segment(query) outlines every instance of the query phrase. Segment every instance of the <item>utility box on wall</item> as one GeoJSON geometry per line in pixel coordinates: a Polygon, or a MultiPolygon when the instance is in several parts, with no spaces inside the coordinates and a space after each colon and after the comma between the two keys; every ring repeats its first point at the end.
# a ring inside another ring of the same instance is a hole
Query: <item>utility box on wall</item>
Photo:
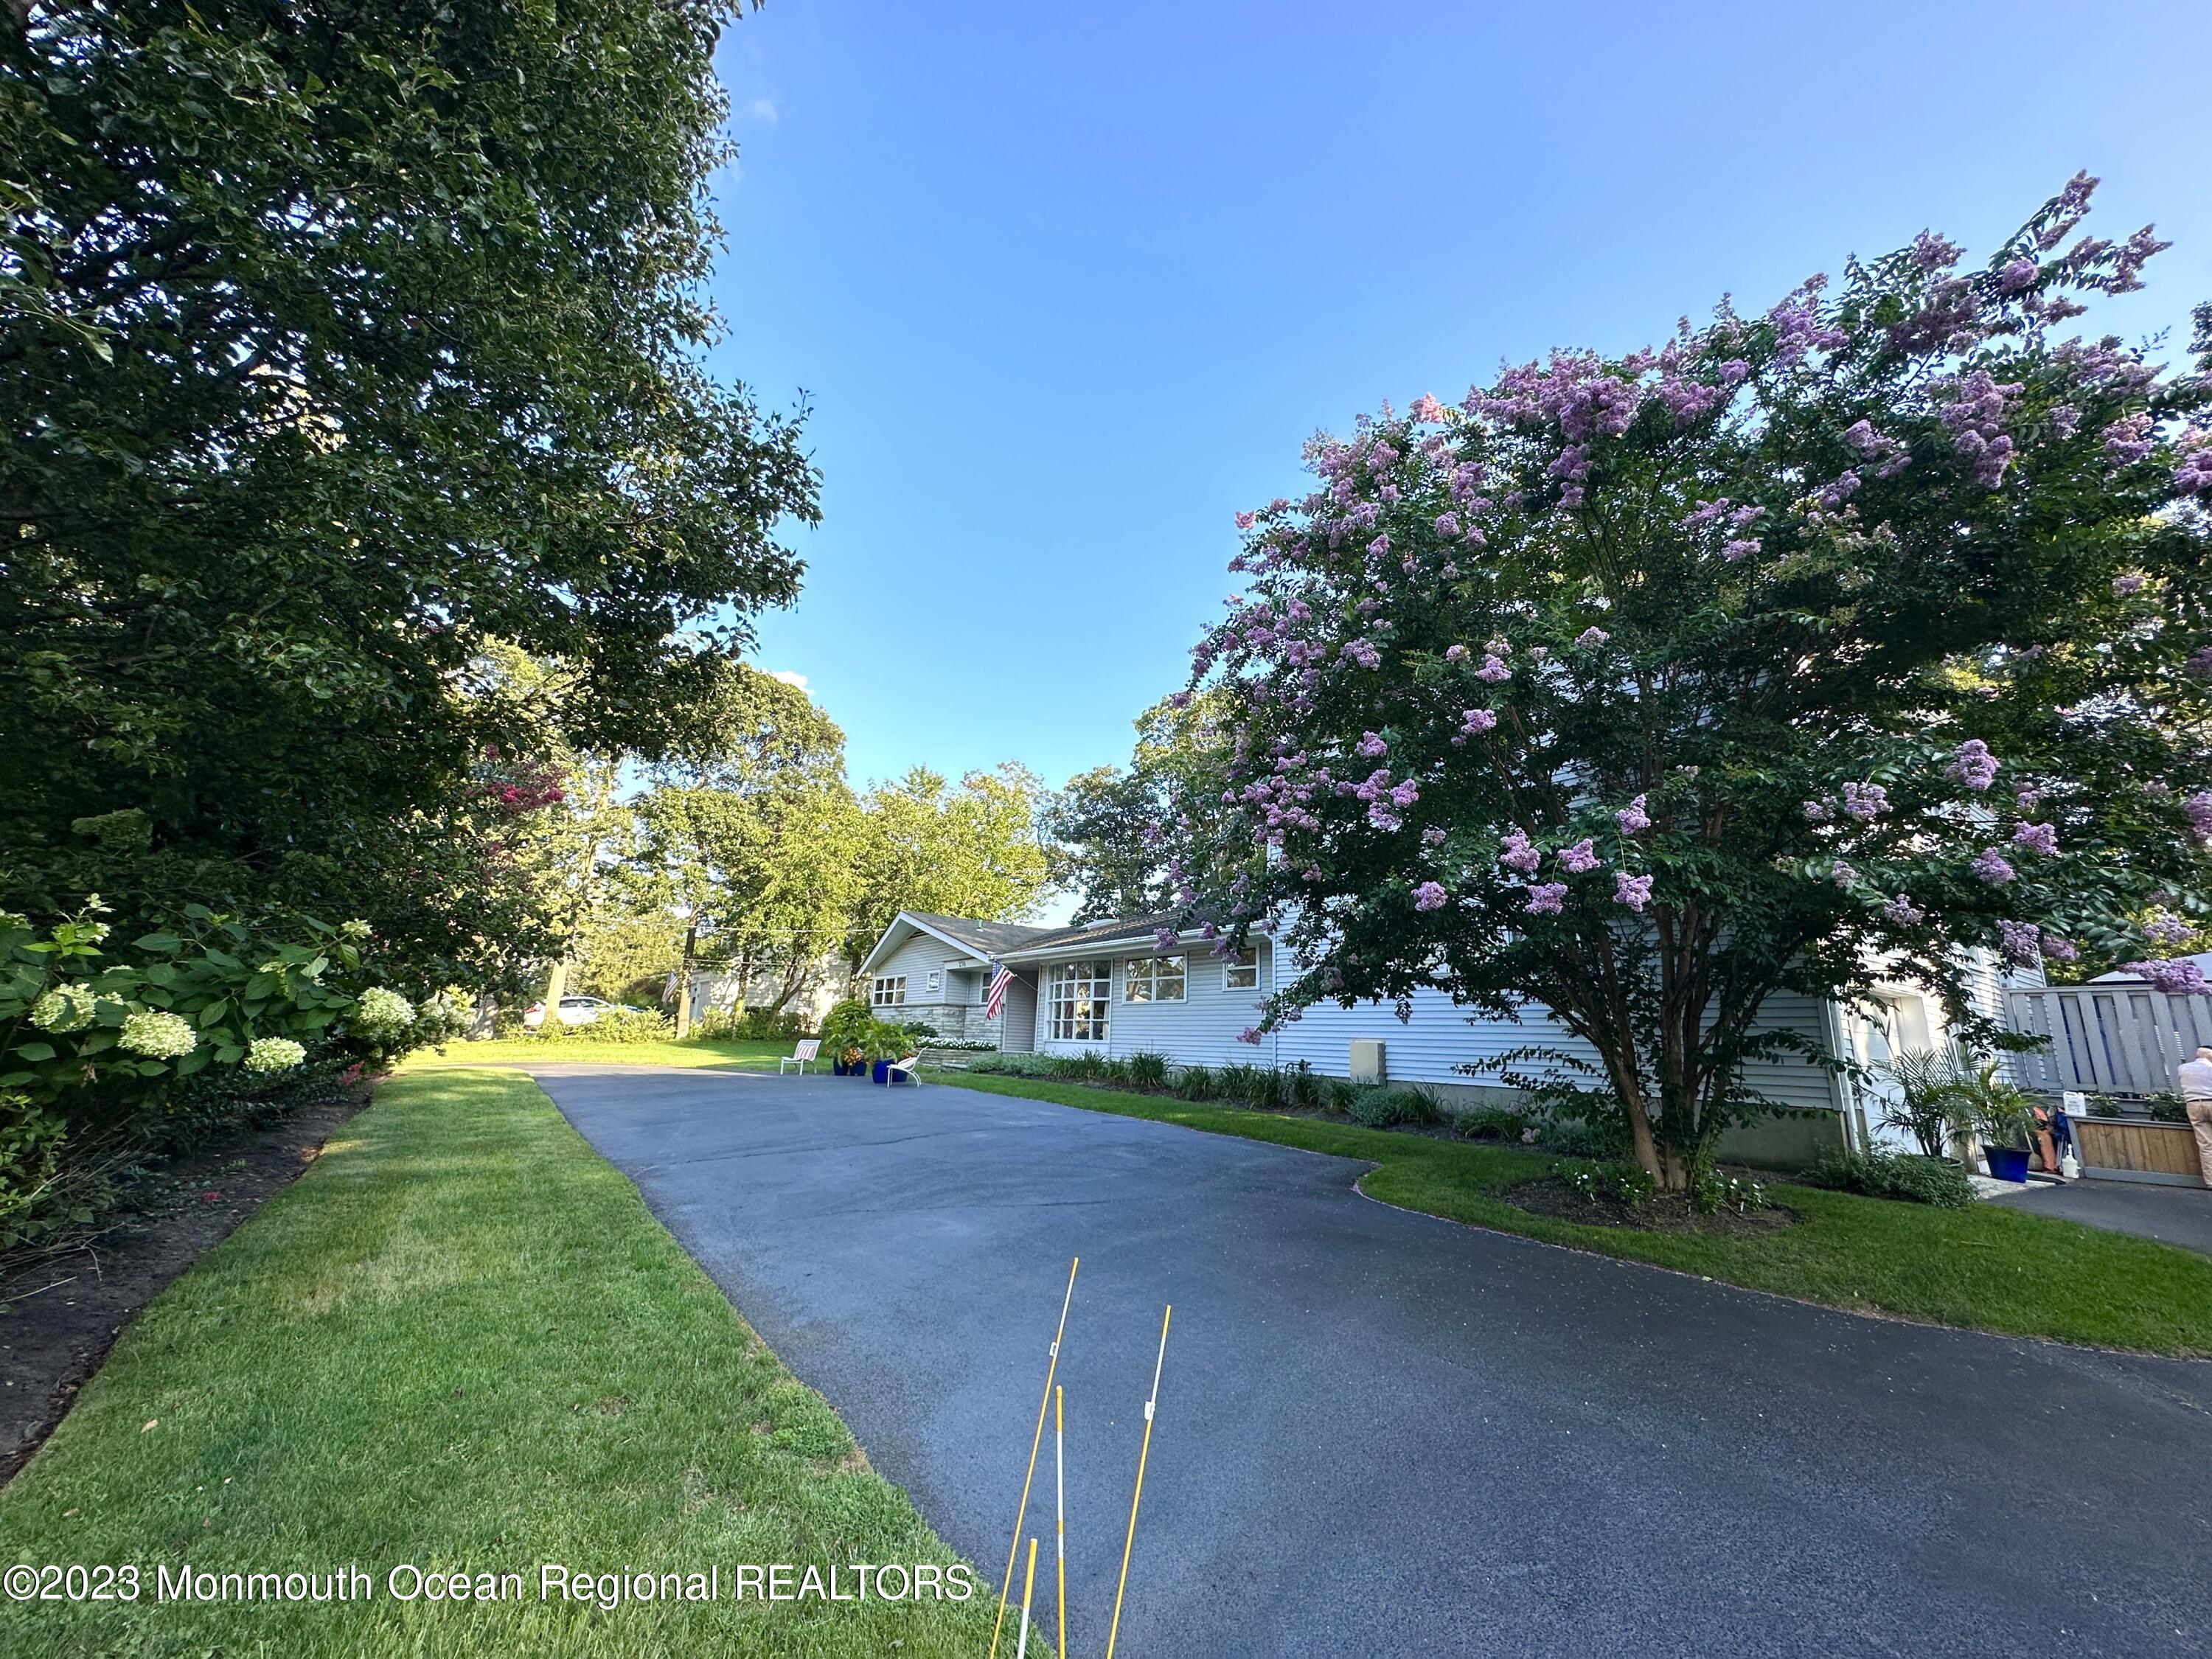
{"type": "Polygon", "coordinates": [[[1354,1040],[1349,1043],[1349,1078],[1353,1084],[1380,1085],[1386,1082],[1385,1045],[1382,1040],[1354,1040]]]}

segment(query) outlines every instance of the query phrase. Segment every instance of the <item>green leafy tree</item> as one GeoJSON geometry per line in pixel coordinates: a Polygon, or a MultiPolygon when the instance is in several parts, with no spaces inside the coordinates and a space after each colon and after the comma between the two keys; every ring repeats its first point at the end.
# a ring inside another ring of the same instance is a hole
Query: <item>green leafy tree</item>
{"type": "Polygon", "coordinates": [[[676,750],[653,769],[656,785],[635,805],[638,831],[631,890],[644,902],[679,916],[684,931],[678,958],[676,1021],[679,1037],[690,1034],[691,985],[702,962],[726,966],[770,938],[787,944],[813,915],[805,887],[811,880],[830,883],[820,897],[831,903],[844,882],[829,872],[817,842],[851,805],[842,780],[842,733],[800,690],[747,665],[735,665],[720,677],[714,694],[686,710],[676,750]]]}
{"type": "Polygon", "coordinates": [[[1778,992],[1850,1000],[1900,976],[1927,986],[1970,1039],[1997,1040],[1966,1000],[1975,953],[2063,958],[2091,947],[2179,990],[2203,988],[2192,966],[2160,957],[2204,913],[2211,795],[2212,556],[2212,382],[2166,373],[2118,341],[2063,335],[2086,298],[2130,289],[2159,245],[2147,229],[2118,245],[2077,234],[2094,181],[2077,178],[1977,270],[1935,235],[1747,317],[1724,307],[1710,325],[1622,358],[1559,351],[1446,407],[1431,397],[1310,446],[1317,489],[1246,517],[1249,588],[1197,652],[1197,678],[1234,713],[1228,792],[1182,803],[1204,833],[1179,876],[1182,895],[1243,927],[1273,917],[1305,967],[1268,1018],[1326,998],[1399,1000],[1431,989],[1495,1018],[1538,1001],[1597,1053],[1596,1099],[1626,1119],[1638,1164],[1672,1188],[1690,1182],[1727,1123],[1766,1106],[1742,1081],[1745,1062],[1808,1046],[1759,1018],[1778,992]]]}
{"type": "Polygon", "coordinates": [[[941,774],[917,766],[895,782],[878,785],[862,798],[866,839],[847,949],[850,960],[857,963],[896,913],[903,908],[983,920],[1013,920],[1030,913],[1050,884],[1050,864],[1038,830],[1044,791],[1033,774],[1011,762],[990,772],[969,772],[955,788],[941,774]]]}
{"type": "Polygon", "coordinates": [[[541,917],[509,908],[514,773],[543,766],[541,713],[475,673],[495,641],[565,665],[558,738],[584,752],[658,754],[750,635],[750,617],[795,594],[801,565],[776,539],[778,523],[816,517],[816,482],[793,420],[770,416],[698,366],[718,325],[696,295],[719,234],[704,206],[706,181],[728,153],[712,54],[726,7],[614,0],[524,8],[415,0],[214,0],[198,7],[110,0],[94,6],[28,6],[0,34],[0,757],[12,785],[0,798],[0,903],[56,915],[94,885],[150,916],[197,897],[225,909],[366,915],[426,984],[474,973],[541,917]]]}
{"type": "Polygon", "coordinates": [[[1044,823],[1057,885],[1075,890],[1079,900],[1073,920],[1079,922],[1157,914],[1174,904],[1168,860],[1182,838],[1176,823],[1177,799],[1216,793],[1227,757],[1219,727],[1203,704],[1165,700],[1147,708],[1134,722],[1138,737],[1128,768],[1101,767],[1076,775],[1048,805],[1044,823]]]}

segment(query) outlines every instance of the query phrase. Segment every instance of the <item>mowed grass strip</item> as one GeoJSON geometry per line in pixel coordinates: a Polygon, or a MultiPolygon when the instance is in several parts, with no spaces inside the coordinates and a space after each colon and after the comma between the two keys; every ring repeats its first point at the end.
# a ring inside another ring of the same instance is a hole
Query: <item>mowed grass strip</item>
{"type": "MultiPolygon", "coordinates": [[[[531,1037],[454,1042],[440,1049],[419,1051],[403,1062],[400,1072],[409,1073],[457,1066],[556,1064],[564,1065],[655,1066],[740,1070],[776,1070],[780,1059],[792,1055],[797,1040],[761,1041],[696,1038],[620,1044],[580,1038],[558,1039],[531,1037]]],[[[814,1068],[826,1073],[830,1062],[822,1060],[814,1068]]]]}
{"type": "Polygon", "coordinates": [[[2073,1343],[2191,1357],[2212,1356],[2212,1256],[1991,1204],[1954,1212],[1794,1185],[1777,1187],[1777,1198],[1803,1214],[1804,1223],[1749,1239],[1585,1226],[1532,1213],[1503,1201],[1502,1193],[1563,1161],[1550,1155],[1076,1085],[933,1070],[929,1079],[1375,1162],[1358,1184],[1368,1196],[1413,1211],[1848,1309],[2073,1343]]]}
{"type": "Polygon", "coordinates": [[[513,1073],[426,1070],[388,1083],[313,1167],[147,1310],[48,1443],[0,1498],[1,1563],[137,1563],[146,1590],[136,1606],[0,1603],[0,1651],[28,1655],[514,1656],[981,1654],[988,1645],[997,1586],[979,1587],[965,1604],[733,1601],[732,1569],[739,1563],[837,1565],[893,1563],[955,1563],[901,1492],[870,1471],[836,1413],[786,1371],[648,1212],[629,1182],[587,1148],[533,1083],[513,1073]],[[373,1599],[351,1604],[154,1605],[155,1565],[222,1571],[327,1572],[356,1564],[376,1582],[373,1599]],[[722,1571],[723,1600],[712,1604],[631,1604],[612,1611],[538,1601],[539,1563],[592,1571],[722,1571]],[[398,1564],[522,1573],[520,1602],[403,1605],[386,1595],[386,1573],[398,1564]]]}

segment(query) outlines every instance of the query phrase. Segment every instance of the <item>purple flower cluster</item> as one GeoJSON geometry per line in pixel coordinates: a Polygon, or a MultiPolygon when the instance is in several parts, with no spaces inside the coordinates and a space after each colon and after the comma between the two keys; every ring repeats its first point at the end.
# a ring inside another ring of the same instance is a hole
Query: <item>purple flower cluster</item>
{"type": "Polygon", "coordinates": [[[1559,857],[1563,867],[1571,873],[1583,873],[1597,867],[1600,861],[1595,853],[1593,839],[1587,838],[1560,851],[1559,857]]]}
{"type": "Polygon", "coordinates": [[[1534,884],[1529,888],[1528,900],[1523,908],[1528,915],[1557,915],[1561,913],[1564,900],[1568,890],[1565,883],[1546,883],[1534,884]]]}
{"type": "Polygon", "coordinates": [[[2125,598],[2140,592],[2145,585],[2146,578],[2140,574],[2130,573],[2115,577],[2111,583],[2112,592],[2116,598],[2125,598]]]}
{"type": "Polygon", "coordinates": [[[1924,919],[1925,912],[1912,902],[1907,895],[1901,893],[1893,896],[1882,908],[1884,919],[1896,926],[1909,927],[1916,925],[1924,919]]]}
{"type": "Polygon", "coordinates": [[[1507,867],[1523,874],[1532,874],[1541,863],[1541,854],[1532,843],[1527,834],[1517,826],[1510,826],[1504,839],[1499,861],[1507,867]]]}
{"type": "Polygon", "coordinates": [[[1974,482],[1992,489],[2001,485],[2014,454],[2014,441],[2002,429],[2009,404],[2025,390],[2022,382],[1998,383],[1988,371],[1977,368],[1958,377],[1948,386],[1955,399],[1942,407],[1939,416],[1954,433],[1954,447],[1960,454],[1975,461],[1974,482]]]}
{"type": "Polygon", "coordinates": [[[1832,863],[1830,870],[1830,878],[1838,887],[1847,889],[1857,883],[1860,879],[1859,873],[1852,865],[1838,859],[1832,863]]]}
{"type": "Polygon", "coordinates": [[[1356,753],[1364,757],[1379,758],[1388,755],[1388,744],[1380,735],[1371,731],[1364,732],[1359,742],[1356,746],[1356,753]]]}
{"type": "Polygon", "coordinates": [[[2208,984],[2201,969],[2193,960],[2180,958],[2134,961],[2122,964],[2122,970],[2148,981],[2156,989],[2166,994],[2212,995],[2212,984],[2208,984]]]}
{"type": "Polygon", "coordinates": [[[1462,736],[1480,735],[1493,729],[1498,723],[1496,715],[1492,711],[1483,708],[1469,708],[1462,711],[1462,736]]]}
{"type": "Polygon", "coordinates": [[[2013,866],[1995,847],[1984,849],[1972,862],[1970,867],[1972,872],[1983,881],[1993,884],[2002,884],[2014,880],[2016,873],[2013,866]]]}
{"type": "Polygon", "coordinates": [[[2172,477],[2172,487],[2179,494],[2200,495],[2212,491],[2212,434],[2192,432],[2184,436],[2187,452],[2172,477]]]}
{"type": "Polygon", "coordinates": [[[1616,872],[1616,889],[1613,901],[1640,913],[1650,900],[1654,878],[1649,874],[1633,876],[1624,871],[1616,872]]]}
{"type": "Polygon", "coordinates": [[[1637,835],[1651,827],[1652,821],[1646,812],[1647,796],[1640,793],[1634,797],[1626,807],[1617,811],[1614,815],[1622,834],[1629,836],[1637,835]]]}
{"type": "Polygon", "coordinates": [[[1422,884],[1413,890],[1414,908],[1419,911],[1427,912],[1443,908],[1449,900],[1444,888],[1436,881],[1429,881],[1422,884]]]}
{"type": "Polygon", "coordinates": [[[1575,639],[1575,644],[1584,648],[1595,648],[1606,643],[1610,636],[1606,630],[1594,625],[1588,628],[1575,639]]]}
{"type": "Polygon", "coordinates": [[[1982,739],[1974,738],[1960,743],[1945,769],[1945,776],[1973,791],[1985,791],[1994,784],[1999,763],[1982,739]]]}
{"type": "Polygon", "coordinates": [[[2192,795],[2183,801],[2182,807],[2189,823],[2191,834],[2200,842],[2212,842],[2212,791],[2204,791],[2192,795]]]}
{"type": "Polygon", "coordinates": [[[2103,447],[2106,460],[2116,468],[2133,465],[2145,459],[2156,447],[2152,435],[2152,419],[2147,413],[2136,412],[2115,420],[2106,429],[2103,447]]]}
{"type": "Polygon", "coordinates": [[[1998,924],[2002,953],[2010,961],[2023,965],[2032,965],[2038,960],[2039,944],[2039,931],[2035,925],[2002,920],[1998,924]]]}
{"type": "Polygon", "coordinates": [[[1483,664],[1475,671],[1477,678],[1491,684],[1498,684],[1510,679],[1513,672],[1498,654],[1486,654],[1483,664]]]}
{"type": "Polygon", "coordinates": [[[1758,538],[1736,538],[1727,541],[1722,550],[1724,561],[1734,562],[1759,554],[1762,549],[1762,542],[1758,538]]]}
{"type": "Polygon", "coordinates": [[[2155,912],[2144,928],[2145,938],[2155,947],[2168,948],[2184,942],[2191,936],[2191,928],[2186,921],[2167,910],[2161,909],[2155,912]]]}
{"type": "Polygon", "coordinates": [[[2048,823],[2024,823],[2016,827],[2013,838],[2014,845],[2044,856],[2057,856],[2058,850],[2055,826],[2048,823]]]}
{"type": "Polygon", "coordinates": [[[1876,784],[1846,781],[1842,787],[1842,811],[1846,816],[1861,822],[1869,822],[1881,816],[1890,809],[1884,787],[1876,784]]]}
{"type": "Polygon", "coordinates": [[[2040,936],[2040,947],[2044,955],[2050,960],[2069,963],[2078,960],[2081,953],[2077,945],[2062,936],[2045,931],[2040,936]]]}

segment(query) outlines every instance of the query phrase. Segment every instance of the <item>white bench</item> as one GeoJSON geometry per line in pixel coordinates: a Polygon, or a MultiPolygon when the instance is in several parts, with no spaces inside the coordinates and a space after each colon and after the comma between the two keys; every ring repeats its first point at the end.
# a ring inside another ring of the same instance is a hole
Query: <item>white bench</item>
{"type": "Polygon", "coordinates": [[[818,1039],[799,1041],[793,1055],[780,1057],[779,1075],[784,1074],[789,1068],[796,1066],[803,1074],[810,1071],[811,1063],[818,1058],[821,1044],[818,1039]]]}

